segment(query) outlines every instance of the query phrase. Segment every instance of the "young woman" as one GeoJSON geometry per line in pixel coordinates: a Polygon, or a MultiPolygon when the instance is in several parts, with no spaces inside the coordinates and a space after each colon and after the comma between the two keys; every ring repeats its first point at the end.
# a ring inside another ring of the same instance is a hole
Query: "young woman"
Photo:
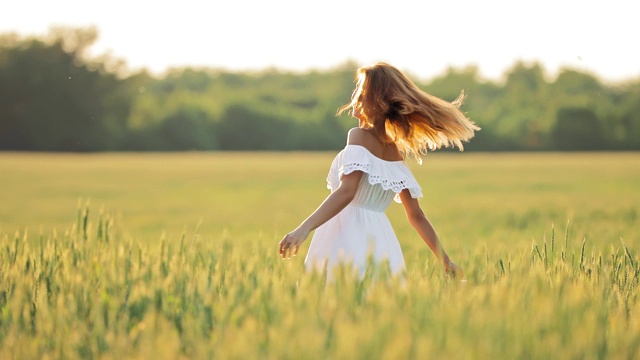
{"type": "Polygon", "coordinates": [[[393,275],[404,273],[405,263],[398,240],[384,211],[394,199],[403,204],[409,222],[443,265],[448,274],[458,277],[462,276],[462,269],[451,260],[443,248],[433,227],[421,209],[417,198],[422,196],[421,188],[404,161],[406,157],[413,157],[421,164],[421,154],[445,146],[456,146],[462,151],[462,141],[468,141],[479,128],[459,110],[463,95],[451,103],[424,92],[396,68],[384,63],[359,68],[356,73],[357,84],[350,102],[339,109],[338,114],[348,111],[359,120],[359,127],[349,130],[346,146],[332,162],[327,180],[331,193],[311,215],[281,240],[279,252],[283,259],[297,254],[300,244],[315,230],[305,261],[307,269],[327,270],[330,277],[332,269],[341,264],[353,265],[362,276],[371,257],[375,263],[387,262],[393,275]]]}

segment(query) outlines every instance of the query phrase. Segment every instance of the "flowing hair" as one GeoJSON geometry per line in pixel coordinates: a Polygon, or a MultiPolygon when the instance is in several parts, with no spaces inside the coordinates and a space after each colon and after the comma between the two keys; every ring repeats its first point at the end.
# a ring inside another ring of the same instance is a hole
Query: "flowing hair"
{"type": "Polygon", "coordinates": [[[405,156],[413,156],[421,164],[420,155],[442,147],[456,146],[463,152],[463,143],[474,137],[474,131],[481,130],[475,123],[467,118],[459,109],[464,99],[464,91],[454,102],[449,102],[427,93],[419,88],[399,70],[388,64],[380,62],[373,65],[359,68],[356,73],[357,84],[350,103],[344,105],[338,109],[338,115],[348,110],[353,117],[357,115],[364,121],[366,128],[372,128],[383,143],[394,143],[405,156]]]}

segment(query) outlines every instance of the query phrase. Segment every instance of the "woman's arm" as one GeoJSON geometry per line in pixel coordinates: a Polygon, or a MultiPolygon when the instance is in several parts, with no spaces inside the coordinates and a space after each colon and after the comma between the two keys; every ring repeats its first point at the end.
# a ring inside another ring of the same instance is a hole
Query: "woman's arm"
{"type": "MultiPolygon", "coordinates": [[[[300,245],[309,236],[310,232],[314,230],[336,215],[352,201],[357,191],[359,183],[363,173],[360,171],[355,171],[347,175],[341,175],[339,187],[330,194],[314,212],[295,229],[284,237],[280,242],[280,256],[284,259],[297,254],[300,245]]],[[[348,132],[347,141],[347,145],[355,145],[366,146],[366,142],[369,136],[364,129],[354,128],[348,132]]]]}
{"type": "Polygon", "coordinates": [[[279,253],[282,258],[288,258],[297,254],[300,244],[306,240],[310,233],[312,231],[336,215],[352,201],[355,195],[362,175],[362,171],[355,171],[347,175],[342,175],[338,188],[330,194],[316,210],[295,229],[289,233],[281,240],[279,253]]]}
{"type": "Polygon", "coordinates": [[[431,250],[439,261],[443,263],[447,272],[451,274],[455,277],[461,277],[463,273],[462,269],[450,260],[450,259],[440,242],[436,232],[434,228],[422,210],[417,199],[411,197],[409,190],[405,189],[399,194],[408,219],[411,224],[431,250]]]}

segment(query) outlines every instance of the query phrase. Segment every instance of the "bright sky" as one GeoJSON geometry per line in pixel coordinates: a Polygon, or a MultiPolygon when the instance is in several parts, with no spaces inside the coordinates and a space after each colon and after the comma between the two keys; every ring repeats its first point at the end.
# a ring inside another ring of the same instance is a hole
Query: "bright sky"
{"type": "Polygon", "coordinates": [[[183,0],[179,1],[117,0],[106,1],[76,0],[5,0],[0,13],[0,33],[15,32],[26,35],[44,35],[52,24],[79,27],[94,25],[99,29],[99,39],[92,52],[99,54],[107,52],[126,61],[131,70],[145,67],[158,74],[168,67],[188,65],[225,68],[232,70],[251,70],[272,67],[291,70],[324,69],[352,60],[360,65],[384,60],[424,80],[442,74],[448,66],[460,67],[475,63],[485,78],[497,79],[517,60],[540,61],[552,77],[561,66],[591,72],[605,80],[616,81],[640,77],[640,24],[633,0],[539,0],[535,1],[483,0],[434,1],[430,0],[328,0],[318,1],[288,0],[183,0]]]}

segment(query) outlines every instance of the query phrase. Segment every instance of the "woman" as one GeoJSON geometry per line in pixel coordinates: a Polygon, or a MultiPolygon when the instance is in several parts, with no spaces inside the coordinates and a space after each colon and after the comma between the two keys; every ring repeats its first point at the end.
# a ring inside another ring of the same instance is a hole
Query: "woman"
{"type": "Polygon", "coordinates": [[[351,264],[363,275],[370,257],[376,263],[387,261],[393,275],[404,273],[405,264],[398,240],[384,212],[394,198],[403,204],[408,220],[443,265],[447,273],[457,277],[462,276],[462,269],[451,260],[443,248],[433,227],[421,209],[417,199],[422,196],[421,188],[403,160],[411,155],[421,164],[421,153],[450,145],[463,149],[462,141],[468,141],[479,128],[459,110],[463,96],[450,103],[420,90],[416,85],[397,69],[385,63],[359,68],[356,73],[357,84],[350,102],[338,109],[338,115],[346,111],[359,120],[359,127],[349,130],[346,147],[337,155],[331,166],[327,180],[331,193],[311,215],[281,240],[279,253],[283,259],[297,254],[300,244],[315,230],[305,261],[307,269],[327,270],[330,277],[332,269],[341,264],[351,264]]]}

